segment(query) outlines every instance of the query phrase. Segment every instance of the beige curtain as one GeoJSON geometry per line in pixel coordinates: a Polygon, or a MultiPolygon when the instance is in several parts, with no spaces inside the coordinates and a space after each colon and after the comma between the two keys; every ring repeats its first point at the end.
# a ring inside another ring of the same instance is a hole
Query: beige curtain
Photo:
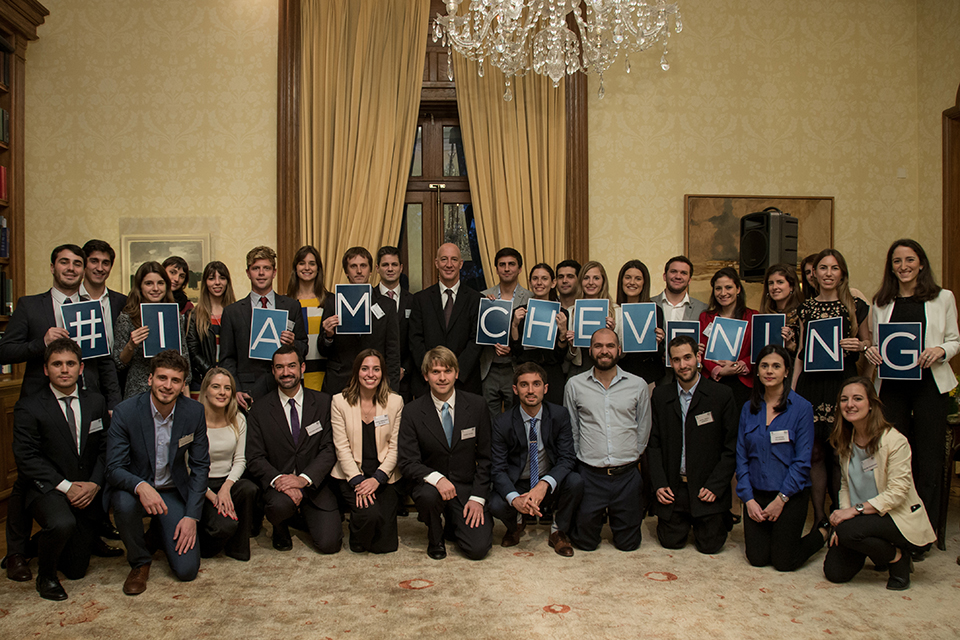
{"type": "Polygon", "coordinates": [[[414,143],[428,27],[429,0],[405,0],[401,2],[377,0],[302,0],[302,38],[300,179],[301,236],[318,248],[324,262],[326,286],[345,281],[339,262],[346,248],[364,245],[374,254],[382,244],[395,244],[401,229],[404,198],[414,143]]]}
{"type": "Polygon", "coordinates": [[[502,73],[486,65],[484,78],[478,77],[476,64],[454,53],[453,64],[462,134],[476,222],[478,239],[488,286],[497,281],[494,257],[499,248],[512,245],[525,257],[521,281],[525,283],[529,267],[541,261],[553,265],[565,258],[565,135],[564,81],[554,90],[551,80],[531,72],[512,81],[513,100],[508,102],[502,98],[505,90],[502,73]]]}

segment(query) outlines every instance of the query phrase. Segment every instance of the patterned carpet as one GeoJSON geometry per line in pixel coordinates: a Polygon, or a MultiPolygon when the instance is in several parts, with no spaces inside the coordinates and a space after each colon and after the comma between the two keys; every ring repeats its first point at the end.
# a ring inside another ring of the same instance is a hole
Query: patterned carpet
{"type": "MultiPolygon", "coordinates": [[[[146,594],[125,597],[120,590],[128,569],[124,559],[95,559],[86,579],[63,583],[71,597],[62,604],[40,600],[32,584],[0,580],[0,639],[21,638],[251,638],[262,639],[365,638],[574,638],[813,638],[951,638],[960,636],[960,534],[951,535],[945,553],[934,549],[916,568],[911,589],[903,593],[885,590],[886,575],[866,569],[849,585],[832,585],[822,578],[822,551],[797,573],[785,574],[749,567],[742,553],[742,526],[736,527],[724,551],[714,556],[703,556],[690,547],[675,553],[662,549],[655,540],[655,518],[645,520],[642,547],[634,553],[617,552],[606,538],[599,550],[561,559],[547,545],[547,527],[528,528],[519,546],[507,550],[495,545],[490,557],[478,563],[463,559],[452,546],[444,561],[432,561],[425,554],[425,528],[412,516],[400,519],[401,550],[381,557],[344,550],[333,556],[319,556],[298,536],[290,553],[275,552],[266,534],[255,540],[252,559],[246,564],[222,557],[204,561],[197,581],[181,584],[173,578],[161,553],[156,556],[146,594]]],[[[497,524],[494,541],[498,544],[504,528],[497,524]]],[[[948,531],[958,532],[957,517],[953,517],[948,531]]]]}

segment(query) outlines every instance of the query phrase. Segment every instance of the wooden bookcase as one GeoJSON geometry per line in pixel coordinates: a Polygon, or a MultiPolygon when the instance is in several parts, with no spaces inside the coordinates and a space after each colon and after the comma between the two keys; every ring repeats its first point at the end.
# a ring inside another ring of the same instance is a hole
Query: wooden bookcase
{"type": "MultiPolygon", "coordinates": [[[[0,106],[8,115],[9,142],[0,142],[0,163],[6,174],[6,199],[0,198],[0,215],[7,220],[8,257],[0,257],[0,268],[12,289],[10,298],[14,302],[25,293],[24,225],[25,221],[24,164],[25,70],[27,43],[37,39],[37,29],[50,12],[36,0],[0,0],[0,49],[4,54],[0,63],[0,106]]],[[[23,369],[23,364],[12,367],[12,372],[0,374],[0,520],[6,519],[7,499],[17,476],[12,450],[13,407],[19,395],[23,369]]],[[[0,332],[6,329],[10,311],[0,298],[0,332]]]]}

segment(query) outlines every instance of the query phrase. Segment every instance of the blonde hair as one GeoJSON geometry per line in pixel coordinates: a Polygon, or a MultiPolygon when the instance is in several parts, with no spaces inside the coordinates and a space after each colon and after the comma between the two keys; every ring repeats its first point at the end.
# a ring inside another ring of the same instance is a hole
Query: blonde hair
{"type": "Polygon", "coordinates": [[[442,346],[431,348],[425,355],[421,367],[421,372],[425,377],[433,367],[438,364],[443,367],[447,367],[459,372],[459,364],[456,356],[449,348],[442,346]]]}
{"type": "Polygon", "coordinates": [[[582,281],[591,269],[598,268],[603,279],[603,283],[597,299],[607,299],[610,303],[608,307],[608,316],[613,318],[616,305],[615,300],[612,299],[609,292],[609,281],[605,269],[601,263],[597,261],[589,261],[581,268],[578,279],[578,284],[580,295],[583,295],[583,290],[582,281]]]}
{"type": "Polygon", "coordinates": [[[207,415],[220,411],[214,407],[209,403],[206,393],[212,381],[212,378],[217,375],[223,375],[227,377],[231,386],[231,397],[224,411],[229,425],[233,430],[239,440],[240,435],[238,415],[237,388],[235,380],[233,376],[227,369],[220,367],[213,367],[207,371],[203,379],[199,393],[201,402],[207,415]]]}
{"type": "Polygon", "coordinates": [[[257,260],[268,260],[275,269],[276,265],[276,253],[272,248],[265,246],[256,246],[246,254],[246,266],[248,270],[257,260]]]}

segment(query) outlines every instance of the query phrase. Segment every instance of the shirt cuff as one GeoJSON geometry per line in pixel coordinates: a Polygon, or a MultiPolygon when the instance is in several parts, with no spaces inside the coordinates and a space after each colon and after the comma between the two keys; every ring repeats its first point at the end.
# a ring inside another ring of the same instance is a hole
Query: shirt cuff
{"type": "Polygon", "coordinates": [[[66,495],[72,486],[72,483],[64,478],[56,487],[57,490],[66,495]]]}
{"type": "Polygon", "coordinates": [[[275,483],[279,477],[281,477],[282,474],[274,477],[270,482],[270,487],[274,489],[275,483]]]}
{"type": "Polygon", "coordinates": [[[427,475],[424,479],[424,481],[433,486],[436,487],[440,479],[444,479],[446,477],[438,471],[434,471],[427,475]]]}
{"type": "Polygon", "coordinates": [[[478,503],[482,506],[485,505],[485,499],[477,496],[470,496],[469,500],[470,500],[474,501],[478,503]]]}
{"type": "Polygon", "coordinates": [[[506,497],[506,502],[510,505],[512,506],[512,502],[518,497],[522,495],[515,491],[512,492],[508,493],[506,497]]]}
{"type": "Polygon", "coordinates": [[[373,476],[381,485],[385,485],[389,483],[389,476],[384,472],[380,469],[378,469],[374,472],[373,476]]]}
{"type": "Polygon", "coordinates": [[[557,483],[555,479],[550,475],[546,475],[540,479],[545,481],[549,484],[551,489],[551,493],[555,492],[557,487],[557,483]]]}
{"type": "Polygon", "coordinates": [[[307,481],[307,487],[311,486],[313,483],[310,477],[303,473],[302,472],[299,476],[307,481]]]}

